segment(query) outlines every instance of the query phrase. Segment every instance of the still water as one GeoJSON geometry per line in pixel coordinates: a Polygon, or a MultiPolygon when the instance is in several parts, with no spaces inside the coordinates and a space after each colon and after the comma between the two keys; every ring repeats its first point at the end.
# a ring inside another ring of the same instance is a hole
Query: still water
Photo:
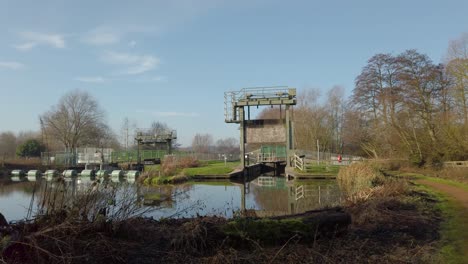
{"type": "MultiPolygon", "coordinates": [[[[125,189],[126,197],[116,192],[119,199],[130,199],[135,198],[143,209],[152,209],[144,213],[146,216],[158,219],[162,217],[190,217],[200,215],[216,215],[226,217],[231,217],[243,209],[247,209],[251,215],[264,216],[284,215],[304,212],[309,210],[338,205],[341,200],[341,194],[336,181],[330,180],[288,181],[283,177],[261,176],[250,182],[209,181],[190,182],[178,185],[150,186],[145,186],[122,179],[114,179],[99,182],[93,179],[81,177],[67,179],[62,183],[42,178],[7,178],[0,182],[0,211],[9,221],[27,218],[29,208],[32,208],[32,213],[37,212],[41,197],[43,197],[58,185],[65,186],[69,193],[73,196],[93,190],[99,191],[112,189],[117,190],[125,189]]],[[[65,199],[73,199],[71,196],[65,199]]]]}

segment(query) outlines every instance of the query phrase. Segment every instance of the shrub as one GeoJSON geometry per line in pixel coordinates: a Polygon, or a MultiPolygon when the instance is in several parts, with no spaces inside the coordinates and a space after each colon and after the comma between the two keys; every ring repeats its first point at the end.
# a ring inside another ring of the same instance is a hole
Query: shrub
{"type": "Polygon", "coordinates": [[[161,171],[163,176],[171,176],[176,174],[177,170],[177,159],[173,156],[167,156],[163,161],[161,165],[161,171]]]}
{"type": "Polygon", "coordinates": [[[190,168],[199,167],[200,165],[199,161],[195,157],[187,156],[188,157],[184,157],[179,160],[178,164],[180,168],[190,168]]]}

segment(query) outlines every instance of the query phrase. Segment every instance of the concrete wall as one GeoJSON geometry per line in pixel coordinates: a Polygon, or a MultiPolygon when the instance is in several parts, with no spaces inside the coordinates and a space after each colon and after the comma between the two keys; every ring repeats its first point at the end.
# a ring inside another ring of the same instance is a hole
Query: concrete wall
{"type": "Polygon", "coordinates": [[[286,128],[284,120],[250,120],[246,122],[246,139],[247,143],[286,143],[286,128]]]}

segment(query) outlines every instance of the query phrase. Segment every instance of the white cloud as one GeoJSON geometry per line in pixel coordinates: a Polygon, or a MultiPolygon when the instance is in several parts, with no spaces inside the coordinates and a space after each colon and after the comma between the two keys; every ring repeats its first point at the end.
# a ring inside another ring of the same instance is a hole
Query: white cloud
{"type": "Polygon", "coordinates": [[[24,65],[18,62],[10,61],[0,61],[0,69],[18,70],[24,67],[24,65]]]}
{"type": "Polygon", "coordinates": [[[160,59],[151,55],[137,55],[125,53],[121,53],[108,51],[109,52],[105,52],[102,58],[103,61],[110,64],[124,65],[128,67],[121,73],[123,74],[134,75],[143,73],[152,70],[160,64],[160,59]]]}
{"type": "Polygon", "coordinates": [[[103,83],[107,81],[108,80],[100,76],[93,76],[91,77],[76,77],[75,80],[78,81],[88,83],[103,83]]]}
{"type": "Polygon", "coordinates": [[[26,51],[30,50],[38,45],[45,45],[56,48],[65,48],[65,39],[63,35],[57,34],[47,34],[36,32],[23,32],[19,34],[26,42],[15,46],[15,48],[22,51],[26,51]]]}
{"type": "Polygon", "coordinates": [[[87,32],[82,39],[82,41],[88,44],[98,46],[109,45],[119,43],[122,37],[122,33],[120,33],[116,30],[114,28],[106,27],[101,26],[87,32]]]}
{"type": "Polygon", "coordinates": [[[27,51],[32,49],[33,48],[38,44],[34,42],[28,42],[26,43],[14,46],[17,50],[23,51],[27,51]]]}

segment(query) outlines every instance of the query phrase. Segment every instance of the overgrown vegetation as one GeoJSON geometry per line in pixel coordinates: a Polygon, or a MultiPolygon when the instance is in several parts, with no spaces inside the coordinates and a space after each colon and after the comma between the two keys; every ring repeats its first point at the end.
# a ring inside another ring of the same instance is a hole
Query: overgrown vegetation
{"type": "Polygon", "coordinates": [[[378,181],[382,181],[383,174],[376,168],[367,163],[354,163],[340,170],[337,177],[338,182],[343,193],[349,198],[359,194],[360,193],[367,191],[376,186],[378,181]]]}

